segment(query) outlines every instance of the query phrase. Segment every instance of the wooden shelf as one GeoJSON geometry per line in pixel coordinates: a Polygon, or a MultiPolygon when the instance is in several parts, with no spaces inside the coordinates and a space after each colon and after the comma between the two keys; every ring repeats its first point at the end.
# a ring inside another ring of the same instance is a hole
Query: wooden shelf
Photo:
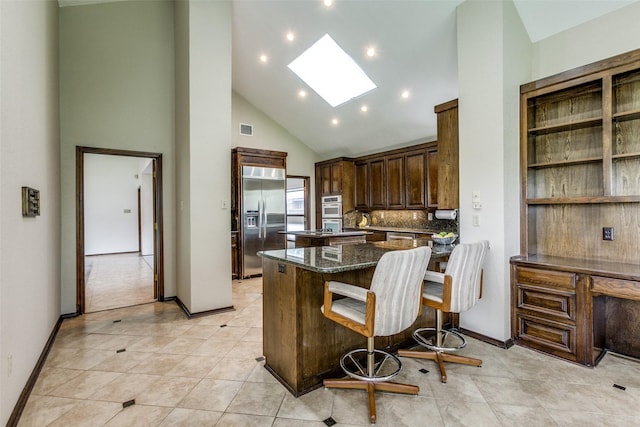
{"type": "Polygon", "coordinates": [[[602,126],[603,117],[599,115],[599,117],[560,123],[551,125],[532,128],[527,131],[529,135],[535,136],[572,130],[582,129],[586,128],[602,126]]]}
{"type": "Polygon", "coordinates": [[[615,113],[613,115],[613,120],[617,122],[631,120],[640,119],[640,109],[636,110],[626,111],[615,113]]]}
{"type": "Polygon", "coordinates": [[[540,169],[544,168],[557,167],[578,165],[585,164],[602,162],[604,158],[600,157],[594,157],[590,158],[586,158],[573,160],[559,161],[555,162],[533,163],[527,166],[530,169],[540,169]]]}
{"type": "Polygon", "coordinates": [[[591,196],[569,197],[539,198],[534,198],[526,199],[526,203],[530,205],[551,205],[574,204],[596,204],[619,203],[636,203],[640,202],[640,196],[635,195],[633,196],[591,196]]]}
{"type": "Polygon", "coordinates": [[[626,159],[639,158],[640,156],[640,152],[635,152],[633,153],[628,153],[616,154],[612,155],[612,159],[616,160],[619,159],[626,159]]]}

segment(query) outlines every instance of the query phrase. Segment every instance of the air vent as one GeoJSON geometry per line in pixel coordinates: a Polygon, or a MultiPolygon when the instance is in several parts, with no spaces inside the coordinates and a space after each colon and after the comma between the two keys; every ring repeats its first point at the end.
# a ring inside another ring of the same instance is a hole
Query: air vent
{"type": "Polygon", "coordinates": [[[240,123],[240,134],[243,135],[248,136],[252,136],[253,134],[253,126],[249,124],[240,123]]]}

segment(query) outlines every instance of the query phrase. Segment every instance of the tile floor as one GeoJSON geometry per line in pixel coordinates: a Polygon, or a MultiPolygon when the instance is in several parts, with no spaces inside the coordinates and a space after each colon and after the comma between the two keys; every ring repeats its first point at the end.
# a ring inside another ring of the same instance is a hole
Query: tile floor
{"type": "Polygon", "coordinates": [[[131,306],[155,301],[153,290],[153,257],[144,257],[136,253],[125,253],[123,254],[116,254],[89,256],[85,256],[85,269],[88,273],[85,279],[85,312],[90,313],[110,309],[131,306]]]}
{"type": "MultiPolygon", "coordinates": [[[[234,282],[233,289],[235,311],[188,320],[174,303],[154,303],[85,315],[64,321],[20,421],[21,426],[224,426],[324,427],[322,420],[332,417],[339,426],[368,426],[367,396],[361,391],[319,389],[296,399],[285,390],[255,359],[261,355],[261,279],[234,282]],[[135,404],[123,409],[123,403],[133,399],[135,404]]],[[[505,350],[471,339],[464,353],[480,357],[485,361],[482,368],[448,365],[449,383],[440,383],[436,367],[429,361],[403,359],[404,369],[398,380],[419,385],[421,390],[417,397],[382,393],[377,395],[379,426],[640,426],[640,364],[608,354],[596,369],[590,369],[552,358],[518,346],[505,350]],[[613,383],[625,386],[626,390],[614,388],[613,383]],[[426,374],[418,372],[423,367],[430,371],[426,374]]]]}

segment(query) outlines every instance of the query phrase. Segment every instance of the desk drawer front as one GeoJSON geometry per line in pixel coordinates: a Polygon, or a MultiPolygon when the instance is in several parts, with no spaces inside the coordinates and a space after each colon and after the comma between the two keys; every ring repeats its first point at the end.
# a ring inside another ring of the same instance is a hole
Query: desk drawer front
{"type": "Polygon", "coordinates": [[[518,304],[517,308],[520,309],[533,311],[541,314],[554,316],[560,319],[575,321],[576,317],[576,302],[575,293],[569,292],[552,292],[545,288],[525,286],[518,285],[517,291],[518,293],[517,300],[518,304]]]}
{"type": "Polygon", "coordinates": [[[596,276],[592,276],[591,288],[592,292],[615,297],[640,301],[640,282],[616,279],[596,276]]]}
{"type": "Polygon", "coordinates": [[[576,327],[539,318],[533,316],[519,315],[517,318],[519,332],[519,339],[525,342],[531,347],[555,354],[561,357],[575,360],[577,344],[576,337],[576,327]]]}
{"type": "Polygon", "coordinates": [[[538,269],[534,269],[523,267],[517,267],[517,280],[518,284],[524,284],[557,288],[575,289],[576,285],[576,274],[572,273],[554,271],[538,269]]]}

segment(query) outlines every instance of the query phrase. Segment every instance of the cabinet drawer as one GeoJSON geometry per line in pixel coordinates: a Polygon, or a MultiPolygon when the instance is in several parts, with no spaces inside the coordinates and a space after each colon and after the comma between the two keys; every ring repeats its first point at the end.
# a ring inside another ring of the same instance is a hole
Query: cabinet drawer
{"type": "Polygon", "coordinates": [[[576,360],[577,339],[575,326],[565,324],[535,317],[536,316],[518,315],[517,320],[518,338],[529,346],[565,358],[576,360]]]}
{"type": "Polygon", "coordinates": [[[591,288],[591,292],[615,297],[640,301],[640,282],[595,276],[592,276],[591,288]]]}
{"type": "Polygon", "coordinates": [[[572,273],[529,268],[525,267],[518,267],[516,276],[518,284],[525,284],[537,286],[544,286],[556,288],[575,289],[576,285],[576,274],[572,273]]]}
{"type": "Polygon", "coordinates": [[[550,290],[546,288],[522,285],[519,284],[517,288],[517,309],[528,310],[542,314],[554,316],[560,319],[575,321],[576,317],[576,297],[574,292],[558,290],[550,290]]]}

